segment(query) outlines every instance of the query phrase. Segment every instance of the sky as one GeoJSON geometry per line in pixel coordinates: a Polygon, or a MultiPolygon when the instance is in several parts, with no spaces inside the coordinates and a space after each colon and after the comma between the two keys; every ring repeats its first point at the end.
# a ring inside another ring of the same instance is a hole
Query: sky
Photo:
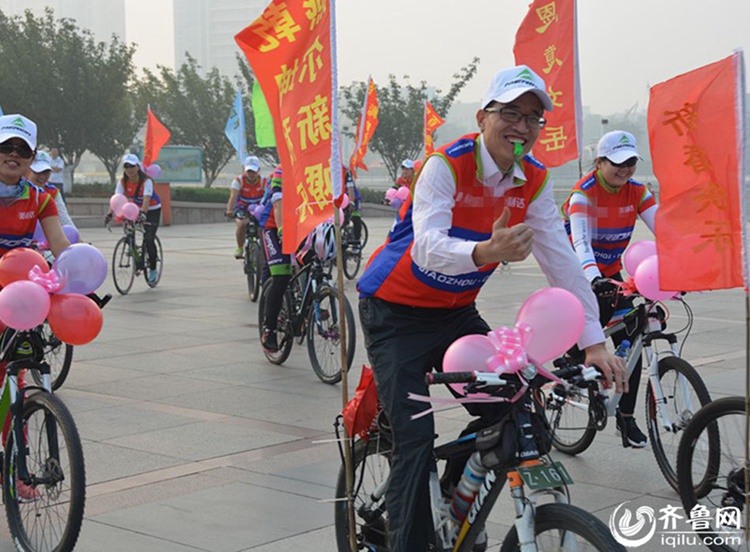
{"type": "MultiPolygon", "coordinates": [[[[400,79],[408,74],[413,85],[423,81],[447,92],[453,75],[477,56],[480,60],[478,72],[457,99],[463,102],[479,102],[495,72],[515,64],[512,50],[516,30],[527,10],[527,0],[337,0],[338,84],[346,85],[372,76],[377,84],[386,82],[390,73],[400,79]]],[[[648,87],[709,63],[725,58],[740,47],[750,56],[750,0],[578,0],[578,42],[582,103],[596,113],[609,114],[627,110],[637,103],[640,110],[647,107],[648,87]]],[[[139,44],[135,62],[140,66],[173,65],[174,53],[172,41],[172,0],[125,0],[128,41],[139,44]]],[[[246,22],[238,22],[238,31],[245,26],[246,22]]]]}

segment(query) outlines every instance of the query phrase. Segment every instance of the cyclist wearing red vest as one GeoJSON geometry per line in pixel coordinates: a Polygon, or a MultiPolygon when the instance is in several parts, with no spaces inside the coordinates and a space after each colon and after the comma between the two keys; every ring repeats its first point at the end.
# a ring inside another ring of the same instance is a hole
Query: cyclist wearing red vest
{"type": "Polygon", "coordinates": [[[137,156],[133,154],[126,154],[123,158],[124,173],[116,188],[115,194],[124,194],[140,208],[142,217],[145,217],[144,236],[143,243],[147,253],[148,263],[147,279],[151,282],[155,281],[158,276],[156,269],[157,253],[154,240],[159,224],[161,212],[161,205],[159,195],[155,192],[153,180],[144,172],[137,156]]]}
{"type": "MultiPolygon", "coordinates": [[[[650,230],[654,233],[657,204],[648,188],[632,179],[639,158],[634,135],[620,130],[607,133],[599,140],[595,169],[576,184],[562,207],[566,228],[585,274],[598,298],[601,325],[606,326],[614,316],[630,310],[633,305],[632,299],[612,293],[618,288],[611,280],[623,281],[620,271],[622,267],[621,258],[631,239],[636,220],[640,217],[650,230]]],[[[629,379],[629,391],[621,397],[616,414],[616,427],[622,438],[623,446],[646,447],[647,437],[638,427],[633,415],[641,376],[640,358],[629,379]]],[[[612,336],[615,347],[629,337],[624,329],[612,336]]],[[[575,357],[579,352],[573,349],[572,353],[575,357]]]]}
{"type": "MultiPolygon", "coordinates": [[[[457,339],[468,334],[485,334],[491,329],[479,314],[473,300],[500,261],[521,261],[533,252],[551,284],[568,289],[580,298],[586,311],[586,324],[579,345],[586,350],[587,361],[601,367],[608,381],[616,380],[616,388],[623,390],[624,362],[607,352],[594,296],[565,235],[545,168],[528,155],[544,124],[543,113],[553,107],[543,81],[527,67],[521,66],[497,72],[476,116],[480,134],[467,135],[437,150],[423,163],[413,190],[413,203],[406,202],[384,245],[374,253],[358,283],[360,319],[379,394],[392,428],[394,450],[386,498],[389,517],[389,539],[391,552],[426,551],[434,537],[428,491],[435,423],[431,414],[412,421],[411,416],[424,410],[424,406],[407,398],[408,393],[428,395],[424,373],[441,368],[444,351],[457,339]]],[[[467,407],[470,413],[483,416],[481,424],[504,413],[502,405],[474,404],[467,407]]],[[[451,466],[447,478],[456,482],[464,466],[451,466]]]]}
{"type": "Polygon", "coordinates": [[[37,221],[41,224],[52,252],[57,255],[70,244],[62,229],[54,199],[51,195],[28,181],[24,176],[30,168],[36,151],[37,129],[36,124],[22,115],[14,114],[0,117],[0,256],[11,249],[31,246],[37,221]]]}
{"type": "Polygon", "coordinates": [[[392,186],[394,189],[398,189],[402,186],[411,187],[414,180],[415,172],[415,166],[414,162],[410,159],[405,159],[400,166],[401,170],[401,176],[397,178],[397,179],[392,186]]]}
{"type": "MultiPolygon", "coordinates": [[[[234,216],[237,211],[247,211],[249,206],[259,204],[264,194],[263,182],[260,175],[260,162],[257,156],[247,156],[243,162],[244,172],[233,180],[230,189],[230,197],[227,204],[226,212],[227,216],[234,216]]],[[[250,222],[248,218],[235,217],[236,223],[236,236],[237,248],[234,255],[236,259],[243,259],[243,250],[246,228],[250,222]]]]}

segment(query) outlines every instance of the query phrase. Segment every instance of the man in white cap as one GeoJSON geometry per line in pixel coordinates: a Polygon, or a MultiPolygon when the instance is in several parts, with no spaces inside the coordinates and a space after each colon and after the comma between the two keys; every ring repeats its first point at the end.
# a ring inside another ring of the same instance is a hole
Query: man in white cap
{"type": "Polygon", "coordinates": [[[40,223],[53,253],[57,255],[70,244],[62,229],[55,203],[51,195],[34,186],[24,177],[30,167],[36,152],[37,138],[37,128],[34,122],[19,114],[0,116],[0,234],[4,238],[0,243],[0,257],[9,250],[20,247],[30,247],[32,243],[37,221],[40,223]]]}
{"type": "Polygon", "coordinates": [[[411,188],[415,172],[415,165],[412,159],[406,159],[400,164],[401,173],[400,177],[396,180],[392,186],[393,188],[398,189],[402,186],[405,186],[411,188]]]}
{"type": "MultiPolygon", "coordinates": [[[[391,230],[385,245],[375,253],[358,282],[360,318],[381,401],[391,424],[394,448],[387,497],[391,552],[425,551],[434,537],[428,490],[434,435],[433,415],[410,419],[426,407],[407,398],[407,394],[429,395],[423,374],[441,369],[444,352],[457,339],[468,334],[485,334],[491,329],[476,310],[475,297],[500,262],[522,261],[533,253],[551,285],[571,290],[584,304],[587,319],[578,345],[586,351],[586,361],[600,367],[608,384],[614,382],[618,391],[624,388],[625,363],[606,350],[595,298],[567,238],[556,207],[547,169],[529,155],[545,123],[544,113],[553,108],[544,83],[529,67],[520,66],[497,72],[475,116],[480,133],[466,135],[436,150],[426,159],[413,190],[413,201],[391,230]]],[[[481,426],[496,420],[506,412],[502,403],[466,405],[471,414],[481,416],[481,426]]],[[[458,482],[464,466],[452,465],[442,479],[447,491],[458,482]]],[[[483,551],[486,541],[474,548],[483,551]]]]}
{"type": "Polygon", "coordinates": [[[264,195],[264,191],[260,174],[260,162],[257,156],[247,156],[243,164],[244,172],[236,177],[231,184],[229,198],[226,209],[226,216],[236,218],[236,239],[237,247],[234,254],[236,259],[242,259],[244,254],[243,248],[246,229],[249,223],[248,212],[248,207],[259,204],[264,195]]]}
{"type": "MultiPolygon", "coordinates": [[[[562,207],[566,228],[585,274],[597,296],[600,312],[600,323],[604,328],[616,312],[631,310],[632,300],[614,292],[618,289],[616,282],[623,282],[621,257],[630,242],[636,221],[639,217],[653,233],[655,229],[655,218],[658,207],[655,199],[647,187],[633,179],[639,158],[635,137],[627,131],[615,130],[603,135],[598,144],[594,170],[577,182],[562,207]]],[[[616,429],[620,434],[623,446],[641,448],[647,446],[647,437],[639,428],[633,415],[641,376],[641,361],[639,360],[629,379],[629,391],[621,397],[616,414],[616,429]]],[[[616,347],[629,336],[624,329],[611,337],[616,347]]]]}
{"type": "Polygon", "coordinates": [[[68,212],[61,190],[48,181],[53,173],[51,156],[44,151],[38,151],[28,172],[27,177],[31,183],[48,192],[53,198],[58,210],[58,214],[61,224],[76,227],[68,212]]]}

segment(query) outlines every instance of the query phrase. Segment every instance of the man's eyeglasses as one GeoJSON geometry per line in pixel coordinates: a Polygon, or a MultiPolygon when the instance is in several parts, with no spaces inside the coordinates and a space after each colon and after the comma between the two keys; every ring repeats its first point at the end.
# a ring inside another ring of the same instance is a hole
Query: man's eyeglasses
{"type": "Polygon", "coordinates": [[[8,142],[0,143],[0,154],[8,155],[12,153],[12,152],[16,152],[18,156],[25,159],[31,159],[34,155],[34,151],[25,145],[18,145],[8,142]]]}
{"type": "Polygon", "coordinates": [[[627,160],[621,163],[614,163],[611,159],[607,159],[612,166],[618,168],[626,168],[624,167],[631,168],[637,165],[638,159],[637,157],[632,157],[627,160]]]}
{"type": "Polygon", "coordinates": [[[123,167],[127,169],[136,167],[136,165],[128,163],[125,163],[123,167]]]}
{"type": "Polygon", "coordinates": [[[517,123],[524,119],[530,128],[543,128],[546,124],[547,120],[543,117],[535,115],[525,115],[516,109],[509,107],[489,107],[484,109],[485,112],[492,113],[499,113],[502,119],[508,122],[517,123]]]}

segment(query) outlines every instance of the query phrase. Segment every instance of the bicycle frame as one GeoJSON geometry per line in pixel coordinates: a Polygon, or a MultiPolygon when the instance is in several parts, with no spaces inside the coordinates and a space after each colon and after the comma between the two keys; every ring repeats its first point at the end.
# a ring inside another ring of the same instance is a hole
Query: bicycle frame
{"type": "MultiPolygon", "coordinates": [[[[325,271],[321,262],[315,257],[312,261],[300,268],[292,277],[289,283],[289,288],[292,295],[294,312],[292,314],[294,335],[304,335],[306,318],[305,315],[310,307],[313,306],[315,310],[314,320],[318,330],[322,332],[321,315],[318,304],[313,300],[321,284],[325,279],[325,271]],[[297,295],[297,284],[301,289],[301,296],[297,295]],[[304,283],[301,281],[304,277],[304,283]]],[[[339,313],[332,313],[335,318],[339,313]]],[[[307,323],[311,323],[308,319],[307,323]]]]}

